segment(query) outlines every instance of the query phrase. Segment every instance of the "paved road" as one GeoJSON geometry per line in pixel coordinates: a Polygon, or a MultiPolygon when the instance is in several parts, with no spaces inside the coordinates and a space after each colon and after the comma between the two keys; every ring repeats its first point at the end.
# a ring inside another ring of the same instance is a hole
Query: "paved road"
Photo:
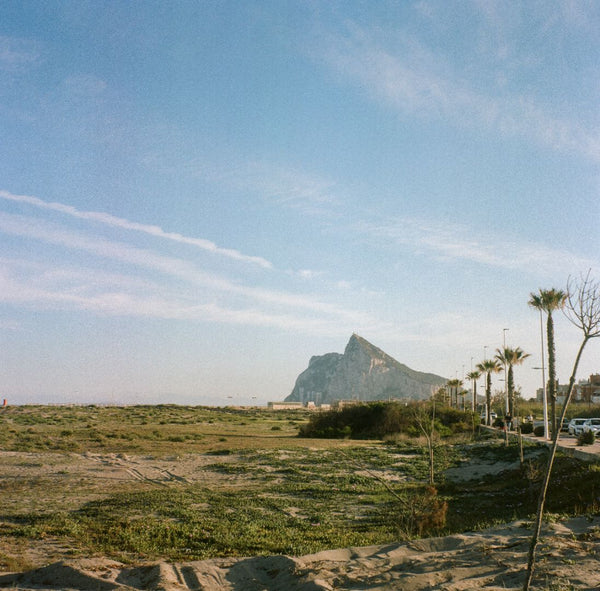
{"type": "MultiPolygon", "coordinates": [[[[559,447],[567,453],[585,461],[596,462],[600,462],[600,438],[597,438],[594,444],[581,446],[577,444],[577,438],[567,433],[561,432],[559,439],[559,447]]],[[[523,439],[540,444],[544,444],[551,445],[552,442],[541,437],[537,437],[533,435],[523,435],[523,439]]],[[[500,437],[504,437],[504,432],[500,429],[489,427],[483,427],[495,433],[500,437]]],[[[509,434],[510,439],[513,440],[517,438],[517,433],[512,430],[509,434]]]]}

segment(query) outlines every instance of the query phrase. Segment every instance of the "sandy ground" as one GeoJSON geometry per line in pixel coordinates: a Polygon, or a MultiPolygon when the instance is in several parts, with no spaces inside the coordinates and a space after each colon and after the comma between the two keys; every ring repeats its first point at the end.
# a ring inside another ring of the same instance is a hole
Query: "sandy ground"
{"type": "MultiPolygon", "coordinates": [[[[147,589],[169,591],[186,589],[218,591],[407,590],[521,589],[523,581],[531,524],[520,521],[485,531],[379,546],[333,550],[301,557],[281,556],[217,559],[176,564],[159,562],[131,566],[101,557],[69,559],[69,549],[45,539],[22,548],[32,563],[47,565],[24,572],[0,574],[0,588],[30,590],[78,590],[147,589]]],[[[55,478],[64,484],[62,493],[54,497],[38,498],[37,503],[69,504],[73,500],[68,493],[71,486],[78,486],[78,501],[101,496],[100,489],[133,481],[173,485],[206,479],[205,465],[214,462],[214,458],[195,455],[162,459],[114,454],[73,454],[55,455],[50,463],[47,454],[2,452],[2,475],[5,480],[26,481],[42,472],[49,481],[55,478]]],[[[546,525],[540,546],[534,588],[558,591],[572,589],[600,590],[600,517],[577,519],[546,525]]],[[[449,478],[468,479],[507,469],[508,465],[472,462],[447,474],[449,478]]],[[[4,496],[3,503],[17,502],[16,497],[4,496]]],[[[47,491],[60,490],[57,486],[48,486],[47,491]]]]}
{"type": "MultiPolygon", "coordinates": [[[[0,575],[0,588],[49,590],[68,589],[85,591],[89,590],[146,589],[169,591],[181,590],[238,591],[401,590],[405,591],[436,590],[454,591],[470,589],[520,589],[522,585],[530,531],[525,523],[515,522],[501,527],[480,532],[419,540],[408,543],[326,551],[302,557],[274,556],[239,559],[220,559],[174,564],[162,562],[132,567],[101,558],[62,561],[24,573],[0,575]]],[[[538,555],[539,566],[536,572],[535,589],[600,589],[600,519],[578,518],[546,526],[538,555]]]]}

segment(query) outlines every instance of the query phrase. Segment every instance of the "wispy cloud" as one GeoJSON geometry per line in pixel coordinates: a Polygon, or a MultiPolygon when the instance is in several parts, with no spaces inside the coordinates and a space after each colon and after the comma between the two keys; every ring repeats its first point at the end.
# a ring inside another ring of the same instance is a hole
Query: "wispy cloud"
{"type": "Polygon", "coordinates": [[[0,36],[0,70],[11,72],[18,72],[31,65],[35,64],[40,59],[40,54],[36,43],[30,40],[26,39],[4,36],[0,36]]]}
{"type": "Polygon", "coordinates": [[[21,261],[11,265],[5,260],[3,282],[0,299],[24,303],[36,302],[43,306],[69,306],[109,314],[147,315],[167,318],[216,319],[229,323],[259,324],[262,318],[266,325],[296,330],[304,324],[303,332],[334,325],[345,326],[349,323],[368,323],[374,320],[370,315],[330,303],[314,296],[247,285],[215,274],[207,273],[188,260],[165,255],[126,243],[113,241],[66,229],[57,224],[34,218],[0,212],[0,233],[59,246],[73,252],[84,252],[116,263],[130,265],[135,277],[107,273],[88,266],[75,272],[67,267],[54,266],[48,267],[38,263],[25,264],[21,261]],[[176,279],[178,284],[163,281],[167,277],[176,279]],[[146,275],[139,274],[144,270],[151,273],[146,275]]]}
{"type": "Polygon", "coordinates": [[[230,162],[225,166],[206,159],[196,159],[187,165],[188,172],[218,185],[257,194],[264,199],[309,214],[331,216],[333,207],[340,202],[336,194],[338,189],[334,181],[293,166],[285,166],[257,160],[230,162]]]}
{"type": "MultiPolygon", "coordinates": [[[[210,296],[198,302],[198,295],[187,291],[171,291],[159,283],[136,279],[123,275],[98,273],[94,270],[73,269],[59,266],[49,269],[45,265],[3,258],[0,273],[0,302],[41,309],[57,309],[86,311],[108,316],[148,317],[165,319],[207,322],[277,328],[289,332],[320,335],[344,334],[348,332],[348,327],[332,307],[326,311],[317,310],[310,314],[302,314],[297,309],[281,310],[265,304],[233,306],[210,296]]],[[[355,314],[352,319],[365,325],[370,320],[359,314],[355,314]]]]}
{"type": "Polygon", "coordinates": [[[206,251],[235,260],[260,266],[267,269],[272,268],[272,263],[261,257],[246,255],[234,249],[223,248],[208,240],[200,238],[188,237],[178,233],[168,232],[156,225],[149,225],[131,221],[101,212],[79,210],[71,206],[54,202],[48,202],[32,196],[20,195],[15,195],[4,190],[0,190],[0,198],[11,201],[29,205],[38,208],[58,212],[75,218],[87,220],[122,229],[144,233],[159,238],[194,246],[206,251]]]}
{"type": "Polygon", "coordinates": [[[414,218],[387,218],[384,220],[362,221],[355,224],[355,230],[366,239],[389,242],[447,261],[464,261],[494,267],[551,275],[561,273],[566,276],[576,269],[586,269],[597,266],[598,262],[539,244],[518,242],[508,240],[504,237],[487,233],[484,240],[473,229],[453,224],[449,227],[445,224],[414,218]]]}
{"type": "MultiPolygon", "coordinates": [[[[408,248],[415,252],[447,261],[466,261],[494,267],[552,275],[559,273],[567,275],[575,269],[585,269],[598,266],[598,262],[539,243],[519,241],[503,236],[494,236],[488,232],[483,239],[475,227],[460,226],[433,219],[422,219],[414,217],[391,217],[387,215],[383,218],[374,211],[358,208],[353,209],[354,216],[350,215],[335,196],[336,192],[348,195],[348,189],[333,181],[325,181],[318,176],[263,164],[252,163],[225,170],[207,166],[203,173],[207,177],[212,175],[215,181],[224,182],[236,187],[251,187],[259,194],[279,205],[296,208],[301,213],[326,222],[334,219],[338,230],[344,228],[367,241],[393,243],[408,248]],[[357,215],[361,221],[355,221],[357,215]]],[[[306,279],[323,278],[323,271],[306,270],[288,272],[292,275],[306,279]]],[[[346,283],[342,278],[340,285],[346,283]]]]}
{"type": "Polygon", "coordinates": [[[484,128],[511,137],[521,137],[553,149],[581,154],[596,161],[600,161],[600,134],[577,121],[558,117],[547,111],[533,96],[505,93],[485,94],[449,68],[445,70],[440,67],[438,59],[415,41],[406,40],[401,49],[386,47],[369,31],[353,26],[345,35],[329,36],[316,57],[344,78],[362,87],[371,96],[387,104],[400,113],[434,119],[443,119],[453,125],[468,128],[484,128]]]}

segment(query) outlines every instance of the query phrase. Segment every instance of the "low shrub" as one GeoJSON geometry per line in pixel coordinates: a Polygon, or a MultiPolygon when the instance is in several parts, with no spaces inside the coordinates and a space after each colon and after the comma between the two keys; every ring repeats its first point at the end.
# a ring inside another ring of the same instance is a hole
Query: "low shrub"
{"type": "Polygon", "coordinates": [[[594,431],[583,431],[578,435],[577,440],[577,445],[594,445],[596,438],[594,431]]]}
{"type": "Polygon", "coordinates": [[[521,433],[524,434],[529,434],[533,433],[534,429],[533,423],[529,422],[526,422],[521,424],[521,433]]]}
{"type": "Polygon", "coordinates": [[[415,490],[409,503],[406,503],[411,509],[399,515],[399,524],[404,531],[409,536],[421,536],[442,530],[446,524],[448,506],[448,502],[439,496],[436,487],[428,486],[421,490],[415,490]]]}
{"type": "Polygon", "coordinates": [[[538,425],[533,428],[533,434],[538,437],[540,437],[544,436],[545,433],[543,425],[538,425]]]}

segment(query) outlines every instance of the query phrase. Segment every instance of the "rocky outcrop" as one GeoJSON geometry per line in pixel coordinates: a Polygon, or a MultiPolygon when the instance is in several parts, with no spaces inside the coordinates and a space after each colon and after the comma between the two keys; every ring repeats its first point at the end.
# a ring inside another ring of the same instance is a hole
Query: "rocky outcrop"
{"type": "Polygon", "coordinates": [[[343,355],[338,353],[330,353],[320,356],[314,356],[310,359],[308,368],[298,376],[293,391],[285,400],[302,402],[329,403],[339,400],[359,400],[364,401],[396,399],[425,399],[430,397],[433,391],[446,383],[446,379],[437,375],[415,371],[397,361],[358,335],[353,334],[346,347],[343,355]]]}

